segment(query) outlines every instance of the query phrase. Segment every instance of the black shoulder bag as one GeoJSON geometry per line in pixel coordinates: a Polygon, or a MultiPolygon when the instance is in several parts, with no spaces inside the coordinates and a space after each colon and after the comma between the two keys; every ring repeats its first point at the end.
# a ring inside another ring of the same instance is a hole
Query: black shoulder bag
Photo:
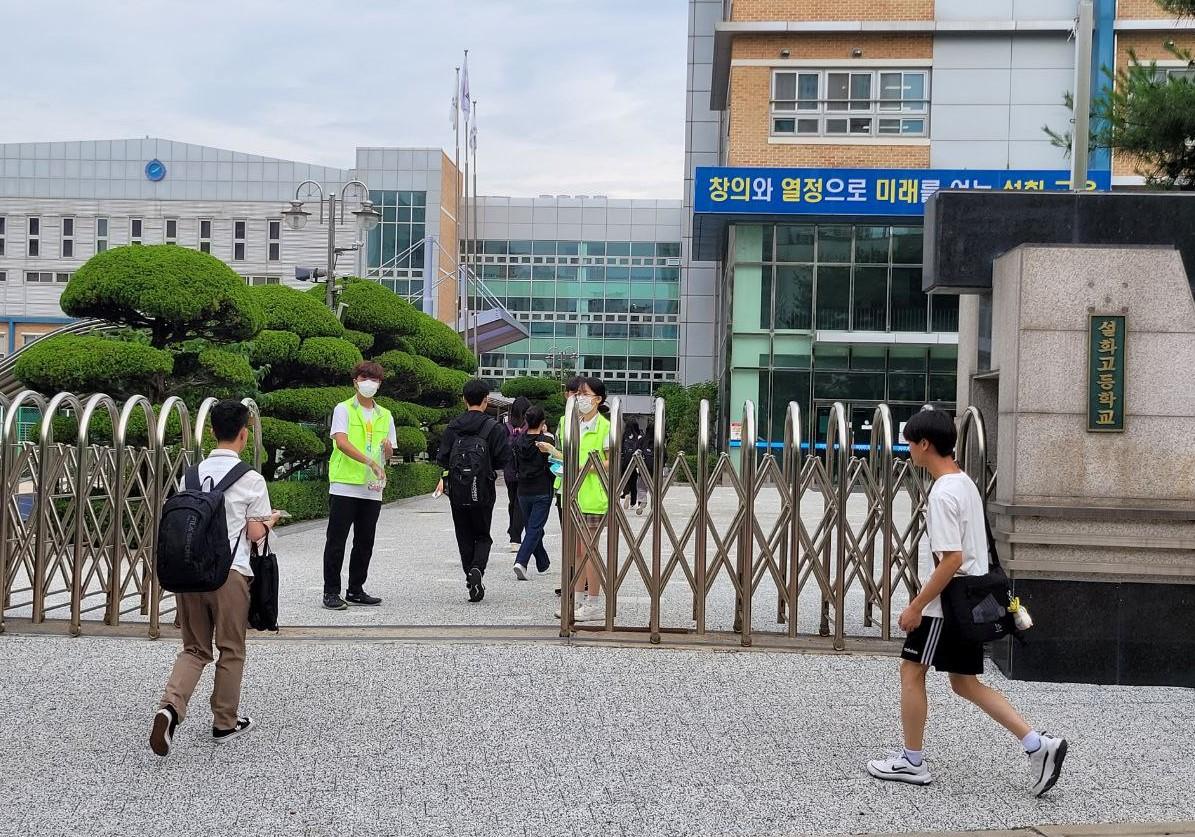
{"type": "Polygon", "coordinates": [[[251,545],[250,564],[253,576],[250,582],[249,625],[257,631],[278,631],[279,570],[276,555],[269,549],[269,537],[268,532],[259,551],[257,543],[251,545]]]}
{"type": "Polygon", "coordinates": [[[1020,640],[1020,632],[1016,629],[1013,615],[1009,610],[1012,598],[1010,582],[1000,563],[991,527],[985,516],[985,525],[989,554],[989,572],[983,575],[956,576],[947,585],[941,596],[945,618],[957,636],[968,642],[987,643],[1015,634],[1020,640]]]}

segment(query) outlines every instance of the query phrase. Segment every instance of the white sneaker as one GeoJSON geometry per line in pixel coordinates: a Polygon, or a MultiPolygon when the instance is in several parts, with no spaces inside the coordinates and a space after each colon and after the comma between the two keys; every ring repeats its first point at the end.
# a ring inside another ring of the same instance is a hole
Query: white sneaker
{"type": "Polygon", "coordinates": [[[642,516],[646,509],[646,504],[641,502],[636,507],[636,515],[642,516]]]}
{"type": "Polygon", "coordinates": [[[1041,745],[1038,750],[1028,754],[1031,786],[1031,791],[1035,797],[1040,797],[1052,788],[1058,780],[1068,747],[1066,740],[1041,733],[1041,745]]]}
{"type": "Polygon", "coordinates": [[[927,785],[931,783],[932,777],[924,760],[920,765],[915,766],[907,759],[902,751],[892,753],[887,759],[869,761],[867,765],[867,772],[873,777],[881,780],[901,782],[918,785],[927,785]]]}
{"type": "Polygon", "coordinates": [[[604,606],[598,603],[589,603],[587,602],[577,609],[575,616],[575,622],[592,622],[605,621],[605,610],[604,606]]]}
{"type": "Polygon", "coordinates": [[[513,567],[513,571],[518,580],[525,581],[528,579],[528,575],[527,568],[516,562],[513,567]]]}

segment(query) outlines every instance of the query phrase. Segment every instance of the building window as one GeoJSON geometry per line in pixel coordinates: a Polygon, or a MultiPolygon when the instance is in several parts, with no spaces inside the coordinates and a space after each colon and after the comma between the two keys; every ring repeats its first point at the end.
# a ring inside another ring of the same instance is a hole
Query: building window
{"type": "Polygon", "coordinates": [[[177,229],[178,223],[177,219],[169,218],[165,220],[164,242],[167,244],[177,244],[177,229]]]}
{"type": "Polygon", "coordinates": [[[778,70],[773,73],[771,110],[772,136],[928,137],[929,72],[924,70],[816,70],[800,71],[778,70]]]}
{"type": "Polygon", "coordinates": [[[0,216],[0,256],[5,256],[5,243],[6,223],[6,219],[4,216],[0,216]]]}
{"type": "Polygon", "coordinates": [[[234,220],[233,225],[233,243],[232,260],[237,261],[241,261],[245,260],[245,242],[247,221],[243,220],[234,220]]]}
{"type": "Polygon", "coordinates": [[[24,274],[26,283],[37,283],[48,284],[59,283],[64,284],[70,281],[71,274],[67,272],[28,271],[24,274]]]}
{"type": "Polygon", "coordinates": [[[206,253],[211,253],[212,225],[212,219],[199,219],[199,237],[198,242],[200,251],[206,253]]]}
{"type": "Polygon", "coordinates": [[[40,218],[36,217],[31,217],[27,219],[27,255],[30,257],[38,257],[40,254],[40,218]]]}
{"type": "Polygon", "coordinates": [[[7,276],[6,272],[4,271],[0,271],[0,282],[6,282],[7,276]]]}
{"type": "Polygon", "coordinates": [[[108,248],[109,226],[109,219],[105,217],[98,217],[96,220],[96,253],[105,252],[108,248]]]}
{"type": "Polygon", "coordinates": [[[249,276],[244,277],[247,284],[251,286],[266,285],[277,285],[281,284],[281,278],[277,276],[249,276]]]}
{"type": "Polygon", "coordinates": [[[281,220],[275,219],[271,219],[267,221],[268,243],[268,261],[280,261],[281,220]]]}
{"type": "Polygon", "coordinates": [[[61,239],[61,258],[73,258],[74,254],[74,226],[75,222],[74,218],[68,217],[62,218],[61,239]]]}
{"type": "Polygon", "coordinates": [[[138,218],[130,218],[130,243],[138,245],[142,243],[142,236],[143,226],[142,219],[138,218]]]}

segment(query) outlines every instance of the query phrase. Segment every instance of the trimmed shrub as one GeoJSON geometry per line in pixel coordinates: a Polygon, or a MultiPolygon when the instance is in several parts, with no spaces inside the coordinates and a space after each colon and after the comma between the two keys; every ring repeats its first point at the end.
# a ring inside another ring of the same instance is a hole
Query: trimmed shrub
{"type": "Polygon", "coordinates": [[[309,337],[302,342],[294,362],[301,368],[303,378],[314,383],[329,383],[348,379],[354,366],[362,361],[362,355],[359,349],[347,340],[335,337],[309,337]]]}
{"type": "Polygon", "coordinates": [[[345,387],[318,387],[285,389],[264,393],[258,403],[264,414],[290,420],[315,423],[328,422],[336,405],[354,396],[353,387],[345,387]]]}
{"type": "Polygon", "coordinates": [[[455,405],[461,402],[463,387],[472,377],[469,373],[457,370],[438,367],[431,361],[424,358],[419,358],[426,363],[426,373],[431,380],[423,389],[421,396],[424,401],[432,401],[445,405],[455,405]]]}
{"type": "Polygon", "coordinates": [[[374,336],[365,332],[348,329],[346,329],[342,338],[355,345],[362,353],[368,352],[372,347],[375,341],[374,336]]]}
{"type": "Polygon", "coordinates": [[[263,330],[257,334],[249,345],[251,363],[260,366],[272,366],[286,364],[294,359],[299,350],[301,339],[298,335],[290,331],[272,330],[263,330]]]}
{"type": "Polygon", "coordinates": [[[398,338],[416,334],[422,314],[410,304],[391,291],[372,281],[350,278],[338,299],[346,305],[343,317],[347,328],[372,334],[375,338],[375,346],[383,349],[392,347],[398,338]]]}
{"type": "MultiPolygon", "coordinates": [[[[292,516],[288,522],[323,518],[328,516],[328,483],[323,481],[286,481],[269,484],[270,501],[273,507],[287,510],[292,516]]],[[[440,477],[441,469],[432,463],[405,463],[387,468],[387,483],[383,496],[384,502],[429,494],[433,491],[440,477]]]]}
{"type": "Polygon", "coordinates": [[[301,338],[322,337],[338,337],[344,334],[345,328],[320,299],[284,285],[259,285],[248,288],[264,313],[265,328],[293,332],[301,338]]]}
{"type": "Polygon", "coordinates": [[[417,427],[399,426],[396,429],[396,441],[395,451],[398,456],[407,459],[411,459],[427,450],[427,434],[417,427]]]}
{"type": "Polygon", "coordinates": [[[504,381],[501,387],[501,393],[509,398],[526,397],[534,402],[541,402],[555,395],[559,395],[562,389],[561,382],[555,378],[528,376],[521,376],[504,381]]]}
{"type": "Polygon", "coordinates": [[[386,370],[386,377],[382,384],[382,390],[386,395],[401,400],[412,400],[420,398],[426,388],[433,386],[435,374],[440,370],[431,360],[397,350],[392,350],[372,358],[386,370]]]}
{"type": "Polygon", "coordinates": [[[271,455],[271,459],[275,459],[275,452],[282,450],[286,462],[322,457],[327,451],[327,444],[314,431],[298,423],[264,416],[261,419],[263,445],[271,455]]]}
{"type": "Polygon", "coordinates": [[[400,464],[387,469],[387,484],[384,494],[384,501],[389,502],[400,499],[425,495],[433,492],[440,478],[441,468],[433,463],[420,462],[400,464]]]}
{"type": "Polygon", "coordinates": [[[173,371],[174,362],[170,353],[144,344],[98,335],[59,335],[40,339],[20,354],[15,367],[15,375],[26,387],[48,393],[67,391],[78,393],[106,392],[117,398],[152,391],[156,382],[173,371]]]}
{"type": "Polygon", "coordinates": [[[472,373],[477,369],[477,358],[470,352],[460,335],[448,325],[430,316],[420,315],[418,322],[418,328],[415,334],[402,338],[403,348],[410,353],[426,357],[443,366],[472,373]]]}
{"type": "Polygon", "coordinates": [[[444,421],[444,410],[440,408],[429,407],[411,402],[397,401],[390,399],[380,399],[385,406],[392,409],[391,405],[395,405],[404,410],[414,419],[414,425],[430,426],[444,421]]]}
{"type": "Polygon", "coordinates": [[[148,331],[152,345],[162,349],[171,344],[198,337],[219,341],[246,341],[262,328],[266,319],[259,303],[239,275],[215,257],[189,248],[170,245],[128,245],[97,253],[75,272],[59,300],[63,311],[73,317],[94,317],[148,331]]]}
{"type": "Polygon", "coordinates": [[[405,402],[400,402],[390,398],[380,396],[376,398],[377,403],[391,412],[396,427],[419,427],[421,423],[419,419],[405,402]]]}
{"type": "Polygon", "coordinates": [[[198,365],[220,384],[225,387],[230,395],[239,393],[243,396],[250,394],[256,389],[256,379],[248,359],[244,355],[223,348],[211,347],[200,352],[198,356],[198,365]]]}

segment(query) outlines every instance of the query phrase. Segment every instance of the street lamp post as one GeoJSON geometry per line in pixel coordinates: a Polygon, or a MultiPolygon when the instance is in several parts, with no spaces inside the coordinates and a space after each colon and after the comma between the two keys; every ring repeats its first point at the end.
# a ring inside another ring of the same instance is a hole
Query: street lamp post
{"type": "Polygon", "coordinates": [[[310,213],[304,210],[300,194],[304,186],[314,186],[320,196],[320,223],[324,223],[324,204],[326,200],[328,217],[327,267],[326,303],[331,310],[336,310],[335,289],[335,264],[338,253],[351,248],[336,248],[337,202],[340,208],[340,223],[344,222],[344,210],[347,193],[350,187],[358,187],[362,194],[359,208],[351,213],[357,217],[359,230],[364,234],[376,227],[381,218],[368,197],[370,188],[361,180],[353,180],[343,186],[338,195],[335,190],[325,190],[321,184],[312,180],[305,180],[296,187],[295,198],[281,214],[291,229],[298,230],[304,228],[310,213]]]}

